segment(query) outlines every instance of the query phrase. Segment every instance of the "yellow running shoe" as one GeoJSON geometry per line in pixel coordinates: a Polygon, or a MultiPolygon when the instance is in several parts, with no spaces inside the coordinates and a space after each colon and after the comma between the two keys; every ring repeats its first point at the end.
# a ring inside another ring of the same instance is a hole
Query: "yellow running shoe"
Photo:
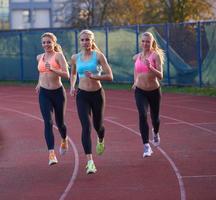
{"type": "Polygon", "coordinates": [[[58,163],[58,161],[54,152],[50,152],[49,155],[49,163],[48,163],[50,166],[58,163]]]}
{"type": "Polygon", "coordinates": [[[102,155],[105,149],[104,138],[102,142],[99,141],[99,138],[97,138],[96,152],[98,155],[102,155]]]}
{"type": "Polygon", "coordinates": [[[64,155],[68,150],[68,137],[64,138],[66,139],[62,139],[59,150],[60,155],[64,155]]]}

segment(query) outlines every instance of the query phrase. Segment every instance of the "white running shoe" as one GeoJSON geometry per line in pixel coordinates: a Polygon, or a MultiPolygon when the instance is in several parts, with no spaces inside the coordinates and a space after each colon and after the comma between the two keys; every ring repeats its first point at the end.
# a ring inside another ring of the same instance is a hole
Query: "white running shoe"
{"type": "Polygon", "coordinates": [[[144,150],[143,157],[150,157],[151,156],[153,152],[149,144],[150,143],[146,143],[145,145],[144,143],[144,150]]]}
{"type": "Polygon", "coordinates": [[[97,170],[93,160],[89,160],[86,166],[86,174],[91,174],[96,173],[97,170]]]}
{"type": "Polygon", "coordinates": [[[159,146],[160,142],[160,136],[158,132],[157,135],[154,131],[154,129],[152,129],[153,141],[154,146],[159,146]]]}
{"type": "Polygon", "coordinates": [[[49,155],[49,163],[48,163],[50,166],[58,163],[58,161],[54,152],[50,152],[49,155]]]}

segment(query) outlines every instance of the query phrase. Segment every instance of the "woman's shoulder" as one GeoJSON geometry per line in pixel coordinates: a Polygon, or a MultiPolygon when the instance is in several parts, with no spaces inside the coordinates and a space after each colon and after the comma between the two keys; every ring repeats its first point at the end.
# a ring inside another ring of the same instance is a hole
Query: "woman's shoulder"
{"type": "Polygon", "coordinates": [[[44,54],[45,53],[42,53],[36,56],[37,61],[39,61],[42,57],[44,54]]]}
{"type": "Polygon", "coordinates": [[[72,54],[71,58],[72,60],[76,60],[77,58],[80,54],[81,53],[75,53],[77,54],[72,54]]]}
{"type": "Polygon", "coordinates": [[[137,54],[136,53],[133,57],[133,59],[135,62],[140,55],[140,53],[137,54]]]}
{"type": "Polygon", "coordinates": [[[152,51],[150,55],[150,57],[151,57],[155,58],[159,56],[158,52],[156,51],[152,51]]]}

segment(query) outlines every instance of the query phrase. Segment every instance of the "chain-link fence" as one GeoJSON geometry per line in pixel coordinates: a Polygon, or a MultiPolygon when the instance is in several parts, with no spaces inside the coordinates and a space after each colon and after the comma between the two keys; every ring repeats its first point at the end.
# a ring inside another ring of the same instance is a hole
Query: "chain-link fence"
{"type": "MultiPolygon", "coordinates": [[[[132,59],[133,55],[140,51],[140,37],[142,32],[147,31],[152,32],[161,48],[165,50],[166,60],[164,64],[164,78],[162,83],[168,85],[177,85],[206,86],[216,86],[215,72],[216,72],[216,22],[211,20],[208,22],[187,23],[173,24],[147,25],[121,26],[119,27],[108,27],[92,28],[91,30],[95,33],[96,43],[106,56],[112,68],[115,82],[124,83],[129,83],[133,82],[133,72],[134,64],[132,59]]],[[[69,29],[35,29],[33,30],[9,31],[0,31],[0,80],[19,80],[23,81],[30,80],[37,80],[38,76],[36,56],[44,51],[41,47],[40,37],[46,31],[53,32],[58,38],[58,42],[62,47],[69,64],[72,53],[78,52],[80,48],[78,38],[79,30],[69,29]]]]}

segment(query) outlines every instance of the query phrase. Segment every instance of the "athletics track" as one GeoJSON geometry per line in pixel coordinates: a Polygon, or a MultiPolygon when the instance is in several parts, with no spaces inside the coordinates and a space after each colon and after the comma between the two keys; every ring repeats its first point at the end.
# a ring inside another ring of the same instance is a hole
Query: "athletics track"
{"type": "MultiPolygon", "coordinates": [[[[16,86],[0,86],[0,188],[0,200],[45,200],[49,199],[56,200],[216,200],[216,98],[177,94],[163,94],[161,110],[161,144],[159,148],[153,147],[154,154],[149,158],[142,159],[143,147],[138,129],[137,114],[134,100],[133,91],[106,91],[106,109],[105,116],[106,138],[106,150],[103,156],[96,156],[93,148],[94,158],[98,172],[94,175],[85,175],[85,168],[86,162],[81,143],[80,133],[81,129],[76,110],[74,98],[70,97],[67,90],[68,99],[66,117],[70,146],[69,152],[64,156],[57,155],[59,164],[48,167],[48,155],[43,134],[43,123],[39,109],[37,97],[33,87],[16,86]]],[[[56,150],[59,148],[60,138],[55,126],[56,150]]],[[[96,134],[92,131],[93,147],[95,147],[96,134]]]]}

